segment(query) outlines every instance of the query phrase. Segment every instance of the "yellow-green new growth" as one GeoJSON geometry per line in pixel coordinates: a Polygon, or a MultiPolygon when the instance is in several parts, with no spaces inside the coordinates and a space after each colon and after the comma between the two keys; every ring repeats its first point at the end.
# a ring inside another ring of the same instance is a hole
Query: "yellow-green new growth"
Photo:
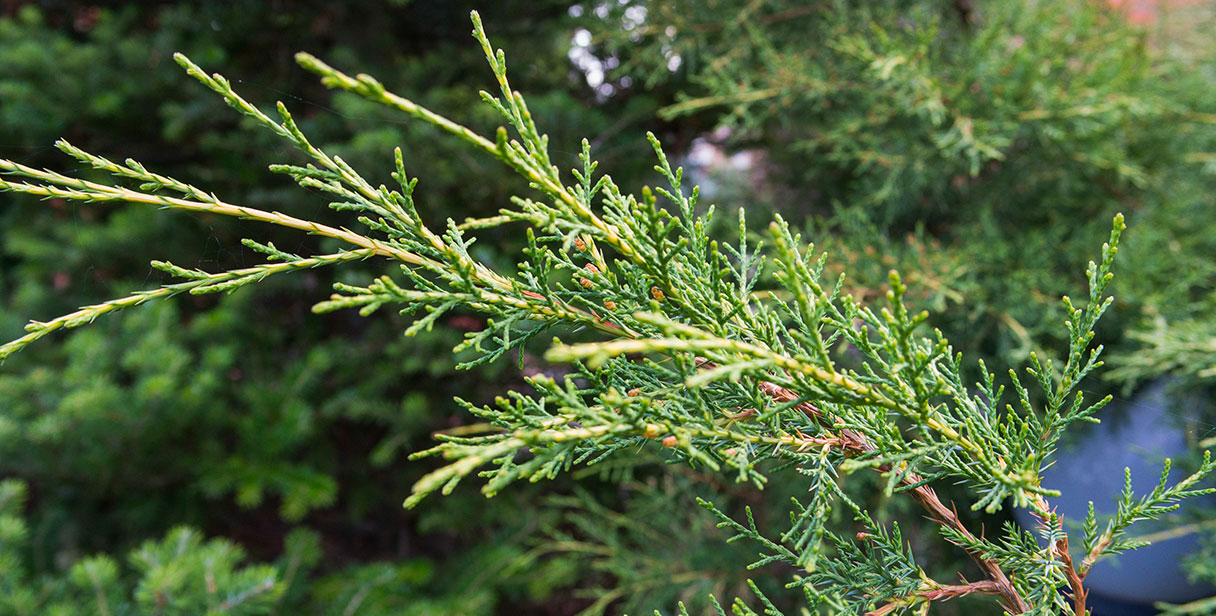
{"type": "Polygon", "coordinates": [[[364,315],[387,305],[419,316],[404,334],[430,328],[451,311],[470,311],[488,318],[455,349],[473,356],[465,368],[495,360],[546,333],[597,338],[570,344],[556,342],[545,358],[573,365],[566,379],[530,378],[534,393],[511,392],[491,407],[465,406],[494,429],[475,435],[439,435],[440,444],[413,457],[438,456],[446,463],[417,482],[405,505],[415,507],[431,492],[447,493],[474,472],[488,478],[483,491],[489,496],[518,480],[544,480],[573,468],[653,447],[675,461],[762,486],[773,468],[795,468],[807,494],[791,503],[790,524],[777,534],[716,512],[722,524],[765,550],[756,565],[782,561],[801,572],[796,582],[816,601],[858,612],[974,593],[995,595],[1009,612],[1063,610],[1058,589],[1074,586],[1096,558],[1128,548],[1121,535],[1134,520],[1159,515],[1177,499],[1203,493],[1192,485],[1216,465],[1207,460],[1195,476],[1136,500],[1128,490],[1108,531],[1087,533],[1088,556],[1079,569],[1058,546],[1068,535],[1046,499],[1058,493],[1039,479],[1065,429],[1099,410],[1104,401],[1085,406],[1077,384],[1099,365],[1100,347],[1088,351],[1095,323],[1111,301],[1105,294],[1124,221],[1118,216],[1099,263],[1090,263],[1088,304],[1077,308],[1066,298],[1070,351],[1058,380],[1050,363],[1033,356],[1030,370],[1048,402],[1037,406],[1013,373],[1019,408],[1002,406],[993,375],[981,364],[981,384],[964,383],[962,360],[939,332],[921,334],[929,314],[908,308],[902,279],[891,271],[885,305],[875,309],[822,278],[827,255],[817,253],[779,217],[770,225],[771,247],[749,246],[743,215],[737,246],[708,236],[715,208],[702,206],[697,189],[687,190],[654,135],[648,135],[665,185],[628,194],[598,170],[586,139],[570,185],[563,179],[524,99],[507,81],[505,53],[492,47],[475,12],[474,32],[500,88],[481,96],[507,123],[492,140],[392,92],[370,75],[350,76],[303,52],[296,60],[328,85],[375,101],[442,130],[513,169],[532,190],[492,217],[430,227],[418,212],[400,148],[393,153],[395,188],[372,185],[344,161],[312,145],[280,102],[275,120],[235,92],[228,80],[176,55],[185,70],[235,109],[296,147],[308,162],[270,167],[335,200],[330,207],[354,214],[360,231],[233,204],[187,183],[151,172],[133,160],[121,165],[60,142],[65,153],[120,180],[140,183],[138,191],[0,160],[0,190],[83,201],[139,203],[261,221],[343,241],[352,248],[339,253],[301,257],[249,240],[272,263],[213,274],[155,262],[157,268],[186,280],[30,325],[29,334],[0,347],[0,360],[56,329],[74,327],[114,311],[181,293],[226,292],[282,272],[381,256],[400,268],[359,285],[339,284],[313,310],[359,309],[364,315]],[[900,538],[844,492],[838,475],[868,469],[884,475],[887,494],[907,494],[939,525],[943,539],[971,555],[986,579],[957,588],[931,580],[900,538]],[[971,508],[1029,507],[1043,519],[1049,547],[1028,546],[1019,535],[976,536],[931,488],[935,482],[961,483],[972,491],[971,508]],[[499,272],[472,256],[475,233],[521,224],[527,244],[515,272],[499,272]],[[871,574],[897,578],[908,593],[883,597],[847,584],[871,574]],[[845,507],[865,530],[862,540],[829,525],[832,507],[845,507]],[[1027,596],[1049,597],[1050,605],[1030,605],[1027,596]]]}

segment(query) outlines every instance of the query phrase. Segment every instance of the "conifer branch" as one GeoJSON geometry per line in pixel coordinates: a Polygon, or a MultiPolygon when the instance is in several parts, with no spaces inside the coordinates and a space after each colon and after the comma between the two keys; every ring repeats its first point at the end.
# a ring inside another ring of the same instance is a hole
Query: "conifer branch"
{"type": "Polygon", "coordinates": [[[282,263],[271,263],[213,274],[195,270],[186,270],[165,262],[152,261],[153,267],[176,276],[191,279],[187,282],[166,285],[153,290],[135,292],[130,296],[83,307],[76,311],[45,322],[32,321],[25,327],[27,334],[0,346],[0,362],[35,341],[60,329],[68,329],[85,325],[104,315],[155,300],[168,298],[184,292],[196,295],[219,292],[230,292],[240,287],[260,281],[266,277],[275,274],[319,267],[372,257],[375,253],[368,249],[358,249],[340,253],[297,259],[282,263]]]}
{"type": "Polygon", "coordinates": [[[892,612],[909,608],[919,603],[930,603],[934,601],[944,601],[973,594],[1001,594],[996,583],[988,580],[958,585],[945,585],[934,583],[927,583],[926,588],[917,591],[915,595],[898,601],[892,601],[877,609],[867,612],[865,616],[884,616],[892,612]]]}
{"type": "MultiPolygon", "coordinates": [[[[747,223],[740,210],[737,244],[710,237],[714,206],[705,207],[653,135],[648,135],[664,185],[629,194],[598,169],[586,139],[571,182],[564,180],[524,99],[507,81],[505,55],[492,47],[475,12],[473,27],[499,89],[481,96],[506,122],[492,140],[394,93],[369,75],[350,76],[305,53],[296,58],[327,85],[363,96],[427,123],[512,168],[532,189],[489,218],[430,227],[417,209],[401,150],[394,151],[394,188],[372,185],[344,161],[311,144],[281,102],[276,120],[236,93],[228,80],[176,55],[188,74],[222,97],[232,108],[296,147],[310,162],[270,167],[329,199],[336,211],[352,213],[365,230],[357,231],[233,204],[182,181],[151,172],[135,161],[116,163],[60,142],[65,153],[122,181],[140,182],[138,191],[0,160],[0,190],[48,198],[135,203],[256,220],[341,240],[354,248],[331,255],[300,257],[251,240],[246,244],[276,262],[214,274],[155,264],[186,281],[90,307],[32,327],[29,335],[0,347],[0,360],[45,334],[153,299],[236,288],[276,273],[382,255],[401,268],[360,285],[340,284],[314,311],[356,308],[365,315],[387,305],[416,316],[405,335],[429,329],[453,309],[485,314],[488,327],[468,334],[454,350],[474,356],[462,368],[493,361],[545,334],[588,329],[601,338],[571,345],[556,339],[545,358],[571,364],[571,373],[560,381],[543,375],[527,379],[534,393],[510,392],[487,407],[461,403],[493,430],[436,436],[439,444],[411,458],[440,457],[445,462],[416,483],[404,505],[414,508],[430,493],[446,494],[475,472],[488,480],[481,489],[488,497],[519,480],[538,481],[650,446],[672,460],[763,486],[771,468],[794,467],[807,492],[791,501],[788,527],[777,533],[703,503],[737,539],[753,541],[762,550],[753,567],[781,561],[800,572],[793,582],[813,603],[855,613],[885,614],[911,605],[975,593],[992,594],[1010,614],[1060,608],[1059,588],[1070,588],[1081,615],[1085,604],[1084,577],[1096,559],[1138,546],[1125,535],[1132,522],[1165,514],[1180,499],[1206,493],[1194,484],[1216,467],[1210,460],[1185,481],[1136,499],[1128,484],[1117,516],[1101,534],[1092,515],[1085,523],[1086,558],[1077,566],[1067,552],[1068,536],[1046,499],[1059,493],[1040,482],[1063,432],[1078,421],[1091,421],[1107,400],[1086,404],[1077,386],[1100,365],[1101,347],[1091,348],[1095,324],[1112,301],[1105,293],[1124,223],[1117,215],[1099,261],[1088,264],[1089,297],[1083,308],[1064,297],[1070,350],[1061,372],[1032,354],[1029,374],[1042,392],[1040,405],[1011,370],[1018,408],[1000,403],[1004,390],[981,362],[979,383],[964,383],[962,358],[940,332],[923,333],[929,314],[909,307],[902,278],[892,270],[885,302],[860,302],[823,276],[827,259],[778,216],[769,227],[767,245],[749,245],[747,223]],[[838,475],[864,469],[881,473],[887,494],[906,492],[929,514],[945,540],[965,550],[989,579],[953,587],[930,582],[896,525],[880,525],[842,489],[838,475]],[[1027,506],[1040,517],[1047,549],[1014,527],[995,540],[974,536],[931,487],[941,480],[969,487],[975,511],[1027,506]],[[502,273],[473,257],[476,234],[519,222],[528,243],[514,272],[502,273]],[[829,528],[830,510],[843,505],[866,530],[853,540],[829,528]]],[[[878,68],[936,98],[941,93],[887,60],[878,68]]],[[[972,139],[960,147],[989,158],[985,143],[972,139]]]]}
{"type": "MultiPolygon", "coordinates": [[[[47,198],[59,198],[89,202],[136,203],[159,206],[163,208],[208,213],[264,222],[341,240],[367,249],[377,254],[408,263],[423,265],[434,264],[419,256],[357,233],[294,217],[278,212],[268,212],[245,206],[229,204],[210,194],[205,195],[201,201],[173,197],[91,182],[67,176],[48,170],[39,170],[0,158],[0,173],[29,178],[41,183],[14,182],[0,177],[0,192],[17,192],[47,198]]],[[[153,183],[156,176],[148,175],[144,178],[153,183]]],[[[64,148],[71,147],[65,142],[60,142],[64,148]]]]}

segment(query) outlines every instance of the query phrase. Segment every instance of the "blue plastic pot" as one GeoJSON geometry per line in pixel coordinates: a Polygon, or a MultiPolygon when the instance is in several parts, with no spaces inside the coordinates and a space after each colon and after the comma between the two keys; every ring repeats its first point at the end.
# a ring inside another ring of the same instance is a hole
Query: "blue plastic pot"
{"type": "MultiPolygon", "coordinates": [[[[1101,514],[1112,514],[1123,488],[1125,467],[1131,469],[1133,488],[1138,496],[1151,492],[1159,478],[1165,457],[1179,460],[1187,455],[1186,417],[1196,406],[1196,399],[1174,398],[1168,381],[1157,381],[1129,400],[1115,400],[1099,413],[1103,424],[1090,426],[1077,444],[1061,448],[1055,465],[1043,474],[1043,486],[1062,491],[1062,495],[1049,500],[1068,523],[1079,524],[1085,517],[1089,501],[1093,501],[1102,528],[1101,514]]],[[[1197,547],[1197,537],[1192,534],[1156,542],[1151,546],[1100,561],[1086,579],[1086,586],[1097,600],[1108,604],[1117,602],[1150,606],[1155,602],[1181,603],[1216,594],[1216,588],[1189,583],[1180,567],[1180,560],[1197,547]]],[[[1130,534],[1137,536],[1168,528],[1167,524],[1145,520],[1134,525],[1130,534]]],[[[1034,529],[1037,523],[1026,510],[1018,510],[1015,515],[1024,527],[1034,529]]],[[[1212,500],[1198,501],[1183,502],[1183,510],[1193,507],[1212,507],[1212,500]]],[[[1171,484],[1185,477],[1185,471],[1174,467],[1170,476],[1171,484]]],[[[1076,543],[1080,543],[1079,531],[1067,526],[1076,543]]]]}

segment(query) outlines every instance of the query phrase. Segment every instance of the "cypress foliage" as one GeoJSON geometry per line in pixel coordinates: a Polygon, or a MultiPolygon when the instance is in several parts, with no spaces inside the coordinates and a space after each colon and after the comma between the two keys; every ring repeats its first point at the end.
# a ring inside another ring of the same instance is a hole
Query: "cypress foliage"
{"type": "MultiPolygon", "coordinates": [[[[324,193],[363,230],[239,204],[130,160],[120,163],[59,141],[58,147],[81,165],[111,176],[104,182],[0,160],[0,189],[48,198],[142,204],[256,221],[334,240],[337,251],[300,256],[250,238],[244,245],[268,258],[266,264],[211,273],[157,261],[153,266],[185,281],[84,308],[62,317],[28,324],[26,335],[0,347],[3,358],[52,333],[164,296],[228,292],[276,274],[374,259],[396,263],[400,273],[334,285],[335,294],[314,306],[315,313],[356,308],[364,317],[386,306],[417,316],[405,335],[429,331],[448,313],[485,314],[486,328],[467,333],[454,350],[468,357],[461,367],[479,368],[546,334],[560,334],[545,357],[571,366],[565,375],[530,377],[531,392],[513,391],[492,405],[465,404],[486,428],[438,436],[441,444],[414,457],[442,457],[445,465],[416,481],[407,508],[478,473],[489,496],[521,480],[538,481],[649,449],[677,464],[762,486],[776,477],[803,487],[791,501],[786,524],[761,527],[748,509],[741,518],[701,500],[733,536],[760,550],[753,567],[781,563],[790,568],[789,585],[814,609],[886,613],[968,595],[986,595],[1012,613],[1086,612],[1084,578],[1097,560],[1141,545],[1127,535],[1132,523],[1168,514],[1183,499],[1212,491],[1195,485],[1216,466],[1207,457],[1181,482],[1168,481],[1168,462],[1154,491],[1136,496],[1128,483],[1113,519],[1100,522],[1091,511],[1080,533],[1067,529],[1049,502],[1060,493],[1040,480],[1067,428],[1089,420],[1110,398],[1087,399],[1080,383],[1102,363],[1093,328],[1112,302],[1106,291],[1125,224],[1116,214],[1108,240],[1087,269],[1084,301],[1062,300],[1067,355],[1058,363],[1031,351],[1024,374],[1009,366],[1013,404],[1006,405],[995,375],[980,361],[974,385],[964,375],[964,358],[905,299],[908,288],[895,270],[888,272],[886,300],[857,300],[825,272],[830,257],[811,246],[779,215],[757,241],[740,209],[735,239],[713,237],[714,207],[704,207],[652,134],[649,138],[663,184],[631,195],[599,169],[588,140],[583,141],[580,166],[566,175],[558,168],[523,96],[509,86],[504,52],[492,48],[474,12],[474,31],[499,87],[481,97],[508,124],[490,139],[389,90],[372,76],[347,74],[306,53],[296,59],[329,87],[352,92],[439,130],[474,153],[501,162],[524,179],[531,190],[494,215],[430,226],[414,200],[417,180],[407,175],[406,155],[396,150],[393,188],[368,181],[350,164],[311,142],[282,102],[269,114],[242,97],[226,77],[207,73],[180,53],[178,64],[242,115],[298,149],[307,162],[271,165],[305,188],[324,193]],[[984,578],[961,584],[929,576],[896,526],[883,523],[845,485],[844,478],[862,471],[877,471],[882,493],[914,501],[938,527],[940,539],[972,558],[984,578]],[[1036,535],[1013,526],[978,535],[936,494],[936,484],[964,484],[972,511],[1028,507],[1041,522],[1036,535]],[[526,244],[514,270],[481,261],[473,247],[478,238],[522,225],[526,244]],[[845,512],[848,524],[832,526],[832,510],[845,512]]],[[[949,128],[962,136],[946,153],[963,153],[972,174],[1000,151],[977,140],[955,120],[949,128]]],[[[752,585],[763,611],[780,612],[764,591],[752,585]]],[[[878,64],[880,77],[894,75],[901,63],[878,64]]],[[[914,100],[923,78],[907,77],[914,100]]],[[[736,614],[758,613],[739,599],[736,614]]]]}

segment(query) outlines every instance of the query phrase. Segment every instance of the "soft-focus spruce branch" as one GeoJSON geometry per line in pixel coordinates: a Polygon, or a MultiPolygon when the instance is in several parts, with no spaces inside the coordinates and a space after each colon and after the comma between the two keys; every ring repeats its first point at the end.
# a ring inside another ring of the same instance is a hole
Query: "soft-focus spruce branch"
{"type": "MultiPolygon", "coordinates": [[[[344,161],[312,145],[280,102],[275,120],[235,92],[228,81],[177,55],[179,65],[238,111],[295,146],[310,162],[270,167],[332,200],[331,209],[353,213],[363,232],[231,204],[189,184],[151,172],[133,160],[122,165],[59,143],[68,155],[139,189],[112,186],[0,160],[0,190],[86,201],[139,203],[260,220],[343,241],[354,248],[331,255],[303,257],[247,240],[273,263],[214,274],[154,264],[185,281],[31,325],[31,334],[0,348],[0,359],[57,328],[79,325],[107,312],[178,293],[231,290],[275,273],[381,255],[397,262],[401,271],[359,285],[339,284],[316,312],[356,307],[365,315],[387,305],[417,316],[406,335],[432,327],[453,310],[486,314],[487,328],[467,334],[455,351],[471,355],[464,368],[492,361],[544,334],[584,328],[601,337],[586,344],[554,344],[546,358],[574,364],[567,378],[531,377],[534,393],[510,392],[490,406],[464,405],[493,431],[438,436],[438,445],[413,457],[441,457],[446,463],[419,480],[405,503],[412,508],[433,491],[445,494],[475,472],[487,480],[482,491],[491,496],[516,481],[549,479],[572,468],[654,447],[676,461],[760,486],[782,468],[795,468],[807,494],[792,501],[783,531],[737,521],[705,502],[723,526],[762,548],[755,566],[784,562],[811,608],[883,614],[969,594],[993,594],[1010,613],[1071,611],[1059,589],[1073,593],[1075,614],[1085,614],[1083,579],[1096,559],[1138,546],[1126,536],[1133,521],[1161,516],[1178,500],[1207,492],[1194,484],[1214,468],[1208,461],[1189,479],[1139,498],[1125,492],[1117,516],[1100,534],[1092,517],[1085,521],[1085,557],[1074,563],[1062,521],[1046,499],[1059,493],[1039,480],[1066,428],[1090,420],[1107,400],[1087,404],[1077,386],[1100,364],[1101,347],[1090,349],[1095,323],[1112,301],[1105,294],[1124,223],[1119,215],[1099,260],[1088,267],[1089,296],[1083,308],[1064,298],[1070,345],[1062,368],[1032,355],[1029,373],[1041,394],[1034,397],[1011,370],[1017,406],[1002,405],[1003,389],[981,363],[979,383],[963,382],[963,360],[940,332],[921,334],[929,314],[908,307],[904,282],[894,271],[882,306],[857,300],[824,274],[827,260],[778,217],[768,228],[768,245],[750,245],[742,211],[737,245],[721,243],[708,234],[713,214],[649,135],[665,185],[629,195],[598,169],[586,140],[569,184],[549,157],[548,137],[539,131],[522,95],[510,88],[503,51],[492,48],[474,12],[474,31],[500,88],[481,97],[508,123],[491,140],[391,92],[369,75],[351,77],[304,53],[296,59],[326,84],[386,105],[440,129],[514,169],[533,191],[515,198],[497,216],[430,228],[416,206],[403,152],[395,151],[393,188],[372,185],[344,161]],[[839,475],[865,469],[882,474],[887,494],[908,494],[938,526],[942,537],[971,556],[987,579],[959,586],[930,579],[897,528],[878,523],[839,487],[839,475]],[[992,537],[974,535],[931,486],[943,481],[965,484],[973,493],[972,509],[1029,507],[1042,521],[1043,548],[1033,535],[1010,526],[992,537]],[[514,273],[497,272],[471,256],[475,233],[522,224],[528,242],[514,273]],[[829,525],[831,511],[842,505],[864,531],[853,536],[829,525]]],[[[757,598],[768,614],[779,612],[757,589],[757,598]]],[[[892,79],[916,80],[893,69],[892,79]]],[[[739,602],[736,613],[755,613],[739,602]]]]}
{"type": "MultiPolygon", "coordinates": [[[[81,558],[64,571],[39,572],[27,555],[33,535],[24,512],[28,489],[21,481],[6,479],[0,483],[0,531],[5,539],[0,544],[0,560],[4,565],[6,595],[1,599],[5,614],[94,614],[106,616],[165,612],[182,613],[245,616],[271,614],[280,606],[290,582],[270,565],[241,566],[246,557],[242,549],[223,539],[205,541],[201,532],[180,526],[167,532],[163,539],[145,541],[130,553],[128,572],[110,555],[100,554],[81,558]]],[[[288,552],[295,552],[299,543],[288,538],[288,552]]]]}

